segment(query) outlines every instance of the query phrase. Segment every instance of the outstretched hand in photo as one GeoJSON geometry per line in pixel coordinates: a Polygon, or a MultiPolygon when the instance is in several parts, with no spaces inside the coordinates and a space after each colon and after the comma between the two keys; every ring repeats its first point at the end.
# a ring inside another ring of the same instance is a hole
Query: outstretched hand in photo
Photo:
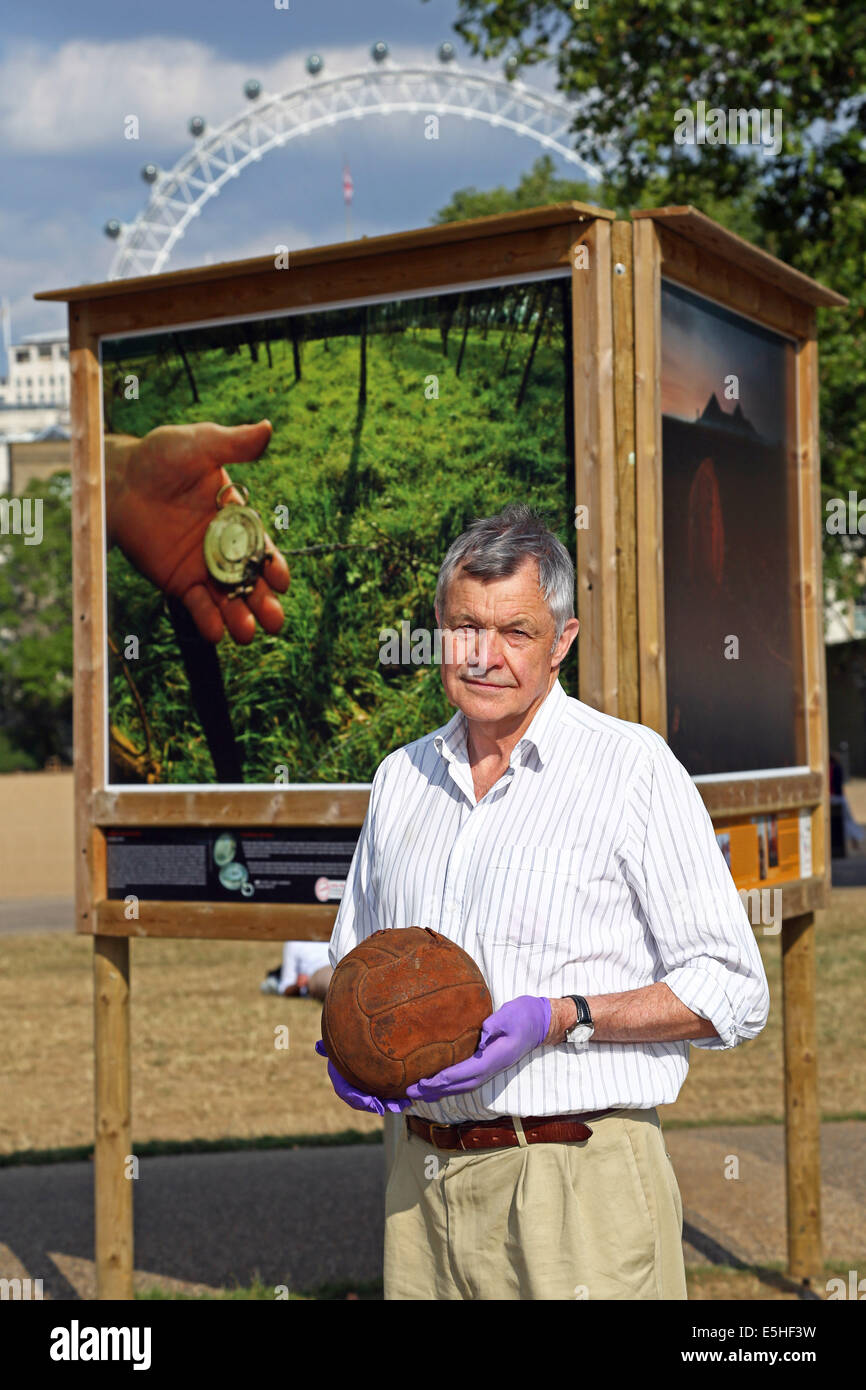
{"type": "MultiPolygon", "coordinates": [[[[289,588],[289,570],[285,559],[266,535],[266,565],[250,594],[231,598],[207,572],[202,544],[209,524],[217,514],[216,498],[220,488],[231,483],[226,465],[257,460],[269,443],[273,427],[267,419],[254,424],[226,427],[212,422],[158,426],[142,438],[126,435],[106,436],[106,509],[109,547],[116,544],[141,574],[165,593],[183,601],[203,638],[217,644],[227,630],[235,642],[245,646],[253,641],[258,625],[268,634],[277,634],[285,619],[278,596],[289,588]]],[[[225,495],[228,501],[244,501],[235,488],[225,495]]]]}

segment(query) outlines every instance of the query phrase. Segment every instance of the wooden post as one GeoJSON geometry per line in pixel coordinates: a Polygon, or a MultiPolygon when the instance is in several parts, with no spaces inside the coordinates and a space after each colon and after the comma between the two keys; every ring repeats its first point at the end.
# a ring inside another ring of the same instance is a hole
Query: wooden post
{"type": "Polygon", "coordinates": [[[788,1237],[788,1273],[806,1285],[820,1276],[823,1268],[820,1211],[820,1115],[818,1099],[815,1008],[815,915],[811,912],[783,920],[782,937],[783,1035],[785,1078],[787,1231],[788,1237]]]}
{"type": "Polygon", "coordinates": [[[95,1256],[98,1300],[131,1300],[133,1296],[133,1179],[126,1166],[131,1153],[131,1094],[129,986],[129,938],[94,936],[95,1151],[94,1155],[95,1207],[95,1256]]]}
{"type": "Polygon", "coordinates": [[[577,615],[581,623],[578,672],[580,700],[614,716],[618,713],[618,626],[615,430],[613,379],[613,334],[611,292],[611,251],[610,222],[600,220],[576,235],[572,248],[572,322],[574,379],[575,503],[586,508],[589,526],[576,528],[577,582],[577,615]]]}
{"type": "Polygon", "coordinates": [[[635,415],[637,591],[640,722],[667,737],[666,655],[665,642],[661,420],[661,257],[657,232],[651,221],[634,221],[633,234],[635,415]]]}
{"type": "Polygon", "coordinates": [[[613,333],[615,418],[617,597],[618,614],[617,715],[622,719],[638,723],[640,711],[639,697],[636,528],[634,302],[632,227],[629,222],[615,221],[611,227],[613,333]]]}

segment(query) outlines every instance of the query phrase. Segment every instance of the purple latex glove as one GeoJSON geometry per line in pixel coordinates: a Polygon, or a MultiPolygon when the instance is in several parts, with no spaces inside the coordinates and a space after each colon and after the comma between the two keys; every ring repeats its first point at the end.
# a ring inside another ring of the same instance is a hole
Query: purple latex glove
{"type": "Polygon", "coordinates": [[[543,1043],[550,1029],[552,1007],[550,998],[525,995],[508,1002],[485,1020],[482,1026],[479,1045],[473,1056],[407,1088],[407,1095],[411,1100],[436,1101],[445,1096],[461,1094],[475,1089],[493,1076],[511,1066],[526,1054],[543,1043]]]}
{"type": "MultiPolygon", "coordinates": [[[[329,1059],[328,1064],[328,1073],[334,1089],[339,1098],[354,1109],[366,1111],[380,1115],[387,1113],[399,1114],[413,1103],[409,1098],[392,1099],[381,1099],[362,1092],[353,1087],[337,1070],[329,1059]]],[[[322,1039],[315,1044],[315,1051],[321,1056],[327,1058],[322,1039]]]]}

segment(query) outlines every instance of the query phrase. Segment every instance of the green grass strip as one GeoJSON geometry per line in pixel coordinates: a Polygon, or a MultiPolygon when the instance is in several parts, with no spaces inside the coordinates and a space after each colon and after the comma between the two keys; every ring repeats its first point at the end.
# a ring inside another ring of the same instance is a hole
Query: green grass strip
{"type": "MultiPolygon", "coordinates": [[[[363,1132],[350,1129],[334,1133],[290,1135],[286,1136],[268,1135],[246,1138],[228,1136],[220,1139],[196,1138],[188,1140],[149,1140],[133,1146],[132,1151],[137,1157],[148,1157],[281,1149],[335,1147],[351,1145],[382,1145],[383,1131],[363,1132]]],[[[0,1155],[0,1168],[17,1166],[85,1161],[93,1157],[93,1144],[66,1147],[20,1150],[0,1155]]],[[[733,1120],[717,1117],[698,1120],[691,1120],[661,1117],[665,1131],[713,1128],[734,1128],[784,1124],[783,1118],[767,1114],[733,1120]]],[[[821,1114],[821,1124],[866,1120],[866,1111],[821,1114]]]]}
{"type": "MultiPolygon", "coordinates": [[[[192,1294],[172,1292],[156,1284],[136,1293],[134,1299],[144,1301],[282,1301],[275,1298],[275,1286],[263,1284],[259,1278],[248,1286],[235,1286],[220,1289],[211,1294],[192,1294]]],[[[325,1285],[312,1290],[288,1291],[287,1301],[345,1301],[349,1294],[355,1295],[359,1301],[383,1300],[383,1283],[379,1280],[370,1282],[349,1282],[325,1285]]]]}
{"type": "MultiPolygon", "coordinates": [[[[249,1138],[229,1137],[218,1139],[162,1140],[156,1139],[134,1144],[131,1151],[138,1157],[170,1156],[174,1155],[283,1149],[334,1147],[363,1144],[380,1146],[384,1140],[382,1131],[365,1132],[346,1130],[334,1133],[279,1136],[268,1135],[249,1138]]],[[[0,1155],[0,1167],[84,1161],[93,1158],[94,1146],[90,1144],[41,1150],[29,1149],[0,1155]]]]}

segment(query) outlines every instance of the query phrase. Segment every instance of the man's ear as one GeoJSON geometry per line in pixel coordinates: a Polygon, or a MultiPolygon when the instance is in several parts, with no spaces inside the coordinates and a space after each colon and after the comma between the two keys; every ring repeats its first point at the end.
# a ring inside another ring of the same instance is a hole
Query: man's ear
{"type": "Polygon", "coordinates": [[[576,617],[568,620],[561,636],[554,646],[553,651],[561,650],[559,658],[551,663],[552,669],[559,670],[578,634],[580,624],[576,617]]]}

